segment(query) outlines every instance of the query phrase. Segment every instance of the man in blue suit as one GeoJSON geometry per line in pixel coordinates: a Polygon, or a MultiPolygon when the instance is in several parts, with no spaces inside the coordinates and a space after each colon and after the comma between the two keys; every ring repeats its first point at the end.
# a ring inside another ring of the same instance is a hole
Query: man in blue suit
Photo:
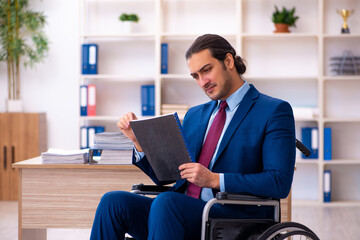
{"type": "MultiPolygon", "coordinates": [[[[247,83],[242,77],[246,69],[242,59],[236,55],[234,48],[223,38],[217,35],[206,34],[197,38],[186,53],[187,62],[192,77],[212,101],[192,108],[187,113],[183,122],[184,135],[195,161],[180,166],[182,180],[178,180],[170,191],[160,194],[154,199],[120,191],[106,193],[99,203],[92,230],[91,239],[124,239],[124,234],[129,233],[138,240],[145,239],[170,240],[185,240],[199,239],[201,232],[201,215],[206,202],[213,197],[216,192],[240,193],[277,198],[285,198],[290,190],[295,162],[295,131],[293,114],[291,107],[287,102],[267,96],[258,92],[254,86],[247,83]],[[201,159],[209,153],[207,145],[215,130],[219,134],[210,153],[209,162],[204,164],[201,159]],[[221,127],[217,127],[220,117],[221,113],[221,127]],[[194,194],[194,189],[198,189],[198,195],[194,194]]],[[[127,113],[118,121],[118,127],[135,145],[133,163],[141,169],[157,184],[161,185],[169,183],[158,181],[128,123],[137,117],[132,113],[127,113]]],[[[218,217],[271,218],[273,209],[246,206],[214,205],[210,212],[210,217],[218,217]]]]}

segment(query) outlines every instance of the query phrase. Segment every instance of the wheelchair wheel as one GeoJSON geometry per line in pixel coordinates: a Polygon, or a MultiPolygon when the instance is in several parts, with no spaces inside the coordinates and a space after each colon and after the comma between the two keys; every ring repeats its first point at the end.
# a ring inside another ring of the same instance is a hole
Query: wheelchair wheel
{"type": "Polygon", "coordinates": [[[317,236],[310,232],[309,232],[302,230],[296,230],[298,231],[294,231],[288,232],[284,234],[280,235],[277,238],[276,236],[276,240],[312,240],[318,239],[317,236]]]}
{"type": "Polygon", "coordinates": [[[279,223],[274,225],[265,231],[258,239],[259,240],[277,240],[284,239],[288,237],[294,236],[294,238],[288,238],[291,239],[301,239],[300,236],[304,236],[306,240],[307,239],[315,240],[319,240],[319,239],[315,233],[307,227],[299,223],[293,222],[282,222],[284,223],[279,223]],[[300,237],[295,237],[295,236],[299,236],[300,237]],[[293,234],[295,235],[291,235],[291,233],[293,234]]]}

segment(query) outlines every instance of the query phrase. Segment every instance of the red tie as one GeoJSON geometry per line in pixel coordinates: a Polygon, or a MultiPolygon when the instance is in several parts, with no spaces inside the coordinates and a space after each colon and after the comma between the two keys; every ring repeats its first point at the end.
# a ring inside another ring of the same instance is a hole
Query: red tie
{"type": "MultiPolygon", "coordinates": [[[[212,123],[204,143],[201,151],[198,163],[199,163],[206,167],[207,168],[212,158],[215,151],[216,147],[224,126],[226,118],[226,114],[225,110],[228,105],[227,105],[226,101],[221,101],[219,110],[214,119],[212,123]]],[[[198,199],[200,195],[201,191],[201,187],[198,186],[192,183],[189,183],[187,190],[187,195],[195,198],[198,199]]]]}

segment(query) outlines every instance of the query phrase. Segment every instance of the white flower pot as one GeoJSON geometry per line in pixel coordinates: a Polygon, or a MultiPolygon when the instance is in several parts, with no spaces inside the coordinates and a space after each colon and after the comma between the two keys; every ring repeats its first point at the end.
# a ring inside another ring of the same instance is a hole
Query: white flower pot
{"type": "Polygon", "coordinates": [[[134,30],[134,26],[135,22],[131,21],[123,21],[122,24],[122,33],[125,34],[129,34],[133,32],[134,30]]]}
{"type": "Polygon", "coordinates": [[[9,112],[22,112],[23,110],[22,100],[13,100],[7,99],[6,102],[6,111],[9,112]]]}

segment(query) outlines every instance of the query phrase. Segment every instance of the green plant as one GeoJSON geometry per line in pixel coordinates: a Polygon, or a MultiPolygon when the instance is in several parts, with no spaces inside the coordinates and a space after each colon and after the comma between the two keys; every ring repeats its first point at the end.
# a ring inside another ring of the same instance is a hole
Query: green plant
{"type": "Polygon", "coordinates": [[[284,7],[283,6],[281,13],[275,4],[275,10],[273,13],[272,17],[272,21],[275,23],[282,23],[287,24],[287,25],[296,27],[295,23],[298,19],[299,18],[298,16],[294,16],[295,12],[295,7],[294,7],[290,10],[289,10],[284,7]]]}
{"type": "Polygon", "coordinates": [[[0,0],[0,61],[6,61],[7,65],[8,85],[8,99],[20,99],[20,62],[24,62],[25,67],[30,66],[31,68],[37,63],[41,61],[45,56],[48,50],[48,40],[43,31],[42,30],[45,23],[45,15],[41,12],[35,12],[28,9],[28,0],[0,0]]]}
{"type": "Polygon", "coordinates": [[[139,20],[139,19],[138,15],[134,14],[128,14],[124,13],[120,15],[119,18],[120,21],[129,21],[138,22],[139,20]]]}

